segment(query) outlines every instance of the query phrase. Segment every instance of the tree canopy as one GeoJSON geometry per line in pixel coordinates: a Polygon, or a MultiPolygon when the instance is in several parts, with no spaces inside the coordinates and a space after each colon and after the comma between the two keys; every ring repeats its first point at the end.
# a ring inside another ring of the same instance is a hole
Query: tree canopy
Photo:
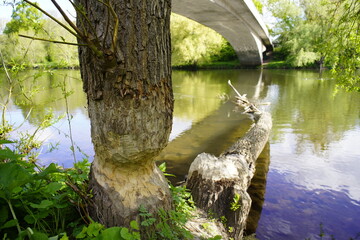
{"type": "MultiPolygon", "coordinates": [[[[17,63],[24,63],[30,66],[42,66],[40,65],[62,67],[79,65],[77,57],[77,48],[73,46],[61,44],[61,45],[50,42],[36,41],[18,37],[18,33],[52,41],[76,42],[76,38],[63,28],[48,18],[44,18],[43,14],[34,7],[24,3],[14,5],[14,10],[12,16],[12,20],[7,23],[3,35],[0,35],[0,49],[3,53],[6,61],[10,64],[17,63]]],[[[191,20],[176,14],[172,14],[171,21],[172,49],[172,64],[177,66],[194,65],[218,61],[228,61],[237,59],[236,53],[231,46],[221,35],[210,29],[202,25],[191,20]]]]}
{"type": "Polygon", "coordinates": [[[360,3],[356,0],[335,1],[323,0],[267,0],[264,4],[276,19],[276,23],[271,32],[278,47],[278,51],[285,59],[289,63],[294,67],[302,67],[317,64],[321,67],[325,65],[332,68],[335,73],[340,73],[337,77],[339,85],[347,90],[351,90],[360,91],[359,75],[356,74],[356,70],[360,65],[360,41],[359,37],[360,15],[360,3]]]}

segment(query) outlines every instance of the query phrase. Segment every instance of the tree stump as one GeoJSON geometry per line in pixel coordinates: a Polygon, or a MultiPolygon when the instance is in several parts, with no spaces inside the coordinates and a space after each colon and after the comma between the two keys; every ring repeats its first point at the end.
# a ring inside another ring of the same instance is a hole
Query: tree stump
{"type": "Polygon", "coordinates": [[[190,189],[197,207],[207,212],[208,216],[219,218],[228,232],[228,236],[235,239],[241,239],[246,225],[246,220],[250,210],[251,204],[251,199],[247,191],[255,171],[255,163],[258,156],[259,156],[268,140],[272,124],[270,113],[264,112],[259,115],[255,115],[255,122],[247,133],[235,143],[227,150],[218,157],[210,154],[204,153],[199,154],[191,165],[189,170],[188,179],[186,185],[190,189]]]}

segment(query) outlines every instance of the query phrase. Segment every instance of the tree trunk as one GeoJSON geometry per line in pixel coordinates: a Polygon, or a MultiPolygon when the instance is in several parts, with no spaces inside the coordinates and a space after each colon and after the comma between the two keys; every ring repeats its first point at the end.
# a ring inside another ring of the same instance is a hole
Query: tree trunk
{"type": "Polygon", "coordinates": [[[255,162],[268,140],[270,131],[272,126],[271,115],[265,111],[244,137],[240,139],[226,151],[218,157],[205,153],[199,154],[190,167],[187,185],[191,192],[197,207],[202,209],[213,217],[220,218],[227,228],[229,237],[236,239],[241,239],[246,225],[246,220],[250,210],[251,204],[251,199],[247,191],[255,171],[255,162]]]}
{"type": "Polygon", "coordinates": [[[128,225],[130,221],[137,218],[138,210],[141,205],[153,214],[159,208],[169,209],[171,205],[170,195],[167,182],[163,175],[154,163],[154,157],[166,146],[171,129],[173,104],[170,61],[171,57],[170,34],[170,0],[138,0],[130,1],[120,0],[114,1],[78,0],[77,3],[83,5],[86,15],[78,12],[77,26],[88,34],[95,46],[89,47],[79,47],[80,67],[88,102],[88,110],[91,122],[91,131],[95,154],[94,161],[91,167],[90,182],[94,203],[94,207],[90,213],[92,218],[108,226],[123,225],[128,225]]]}

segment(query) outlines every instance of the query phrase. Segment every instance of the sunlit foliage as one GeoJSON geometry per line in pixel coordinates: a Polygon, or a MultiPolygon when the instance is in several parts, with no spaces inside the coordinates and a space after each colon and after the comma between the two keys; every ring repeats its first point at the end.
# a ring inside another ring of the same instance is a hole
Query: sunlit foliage
{"type": "Polygon", "coordinates": [[[22,3],[17,5],[16,5],[14,10],[12,14],[12,20],[6,24],[4,31],[5,34],[17,33],[21,30],[27,30],[31,29],[35,31],[36,32],[40,30],[41,30],[44,20],[42,18],[42,13],[38,10],[35,8],[25,4],[26,3],[22,3]]]}
{"type": "Polygon", "coordinates": [[[268,8],[277,20],[276,24],[272,32],[276,39],[275,42],[278,44],[280,53],[285,56],[288,63],[295,67],[307,66],[314,63],[323,61],[325,56],[322,47],[329,37],[328,33],[329,25],[327,13],[329,6],[322,0],[313,1],[307,0],[294,1],[290,0],[267,0],[267,6],[268,8]]]}
{"type": "Polygon", "coordinates": [[[226,58],[232,58],[236,57],[234,50],[230,47],[228,43],[221,35],[210,29],[198,23],[176,14],[171,14],[171,19],[172,52],[172,65],[195,65],[213,61],[214,59],[219,60],[226,58]]]}
{"type": "MultiPolygon", "coordinates": [[[[63,41],[76,43],[76,39],[70,34],[51,20],[43,18],[42,14],[33,7],[23,4],[15,6],[11,21],[6,24],[4,34],[0,36],[0,49],[3,53],[8,64],[25,64],[28,66],[42,66],[57,67],[78,66],[77,47],[64,44],[57,44],[47,41],[40,41],[18,37],[19,33],[29,36],[50,40],[63,41]]],[[[236,54],[231,46],[221,35],[210,29],[189,19],[180,16],[172,13],[171,23],[172,45],[172,65],[197,65],[205,63],[220,61],[231,61],[237,58],[236,54]]]]}
{"type": "Polygon", "coordinates": [[[332,1],[326,0],[267,0],[265,4],[277,21],[271,32],[275,38],[275,42],[278,47],[277,52],[293,67],[313,66],[317,65],[321,68],[325,66],[332,68],[337,77],[339,86],[351,91],[360,91],[360,76],[356,72],[360,65],[360,39],[359,35],[360,27],[360,1],[356,0],[336,0],[332,1]]]}
{"type": "Polygon", "coordinates": [[[331,63],[333,68],[333,72],[337,75],[338,82],[338,86],[348,91],[355,91],[360,92],[360,76],[358,70],[360,66],[360,1],[356,0],[340,1],[340,0],[334,3],[336,3],[332,11],[332,15],[340,15],[339,20],[333,24],[330,33],[334,36],[334,40],[326,45],[326,49],[331,58],[331,63]]]}
{"type": "Polygon", "coordinates": [[[78,65],[77,47],[63,44],[56,44],[46,41],[40,41],[24,38],[18,36],[19,33],[32,37],[42,38],[49,40],[57,40],[77,43],[76,39],[65,30],[49,19],[45,19],[41,13],[36,9],[25,4],[20,4],[16,6],[12,15],[12,20],[6,24],[4,34],[0,35],[0,48],[8,65],[20,64],[24,64],[31,67],[44,65],[50,67],[53,65],[59,67],[74,66],[78,65]]]}

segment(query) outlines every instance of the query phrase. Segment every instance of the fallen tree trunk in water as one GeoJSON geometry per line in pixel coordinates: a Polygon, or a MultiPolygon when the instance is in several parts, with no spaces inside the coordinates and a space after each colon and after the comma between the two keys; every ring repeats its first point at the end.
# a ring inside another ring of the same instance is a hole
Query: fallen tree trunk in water
{"type": "Polygon", "coordinates": [[[219,218],[227,230],[227,236],[223,236],[223,239],[233,238],[238,239],[242,238],[244,229],[246,225],[246,220],[250,210],[251,204],[251,199],[247,191],[255,171],[255,163],[258,156],[259,156],[268,140],[272,125],[271,114],[264,112],[259,114],[255,113],[255,122],[248,132],[227,150],[218,157],[205,153],[199,154],[191,165],[186,184],[191,191],[192,195],[197,207],[205,211],[211,217],[219,218]]]}

